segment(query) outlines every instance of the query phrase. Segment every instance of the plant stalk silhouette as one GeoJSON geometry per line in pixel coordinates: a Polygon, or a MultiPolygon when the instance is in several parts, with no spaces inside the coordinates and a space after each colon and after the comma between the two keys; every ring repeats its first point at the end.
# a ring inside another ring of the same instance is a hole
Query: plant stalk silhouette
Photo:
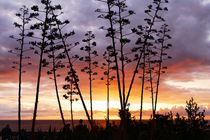
{"type": "Polygon", "coordinates": [[[57,78],[55,77],[57,77],[56,73],[56,69],[55,58],[54,51],[52,52],[53,58],[53,72],[54,82],[56,93],[58,103],[61,116],[64,127],[65,125],[65,121],[62,109],[59,97],[58,89],[57,82],[57,78]]]}
{"type": "Polygon", "coordinates": [[[104,76],[107,78],[101,77],[101,80],[105,80],[106,84],[107,100],[107,120],[106,124],[108,125],[110,124],[109,121],[109,108],[110,92],[110,88],[111,82],[115,77],[116,76],[111,76],[112,69],[110,68],[112,68],[111,65],[113,62],[110,57],[111,50],[108,49],[111,47],[107,47],[107,51],[104,52],[103,57],[105,61],[105,62],[101,64],[104,65],[100,68],[105,70],[104,72],[104,76]]]}
{"type": "Polygon", "coordinates": [[[98,67],[98,62],[93,59],[98,56],[97,51],[96,51],[92,48],[96,46],[96,42],[91,42],[95,37],[95,35],[90,31],[89,31],[84,35],[88,38],[84,39],[83,38],[83,42],[87,43],[88,44],[84,47],[81,47],[80,50],[82,50],[86,52],[87,52],[88,55],[84,57],[81,57],[80,60],[86,62],[88,66],[86,66],[80,70],[83,72],[86,72],[89,76],[89,86],[90,102],[90,107],[91,117],[91,121],[93,121],[93,112],[92,105],[93,107],[92,102],[92,84],[93,80],[94,80],[96,79],[92,77],[98,74],[96,73],[98,72],[94,72],[94,69],[98,67]]]}
{"type": "MultiPolygon", "coordinates": [[[[30,20],[29,15],[29,11],[27,7],[25,6],[24,6],[18,10],[22,13],[16,13],[16,15],[21,21],[21,23],[14,22],[15,27],[20,29],[21,33],[19,34],[20,38],[14,37],[13,35],[9,37],[13,39],[14,39],[20,43],[20,47],[16,47],[15,50],[17,52],[15,52],[12,50],[11,50],[8,52],[17,55],[19,58],[19,62],[13,62],[13,64],[19,64],[18,68],[15,66],[11,67],[17,69],[19,71],[19,76],[18,93],[18,136],[20,140],[21,138],[21,98],[22,80],[22,73],[26,71],[24,71],[21,69],[25,66],[27,66],[23,64],[23,59],[30,59],[30,57],[23,57],[23,53],[29,50],[27,49],[25,49],[25,45],[26,29],[27,31],[26,26],[29,22],[30,20]]],[[[31,63],[26,64],[29,65],[31,65],[31,63]]]]}
{"type": "Polygon", "coordinates": [[[54,36],[54,32],[56,31],[53,31],[58,29],[55,28],[50,30],[51,34],[48,37],[48,38],[50,41],[50,49],[45,51],[47,52],[45,53],[48,53],[48,56],[51,60],[52,58],[52,69],[46,73],[51,74],[53,74],[53,78],[51,78],[54,82],[55,89],[56,93],[57,101],[58,101],[59,109],[63,125],[65,126],[66,125],[63,113],[62,108],[60,101],[58,88],[57,81],[57,77],[60,77],[60,74],[56,74],[58,73],[56,72],[59,68],[63,68],[65,67],[62,63],[60,59],[64,59],[62,55],[60,55],[56,56],[56,51],[58,51],[62,49],[63,48],[59,45],[54,45],[57,43],[53,42],[57,40],[56,39],[54,36]]]}
{"type": "MultiPolygon", "coordinates": [[[[161,6],[161,4],[163,4],[162,0],[154,0],[153,3],[155,5],[150,5],[148,6],[148,10],[145,10],[145,13],[149,15],[150,18],[146,18],[143,20],[145,20],[147,24],[146,27],[141,27],[143,26],[139,25],[138,28],[133,30],[139,37],[137,41],[136,42],[137,45],[141,45],[141,47],[134,48],[136,49],[134,50],[139,50],[139,55],[142,56],[138,58],[138,62],[136,66],[137,67],[138,65],[142,65],[142,74],[141,78],[142,78],[141,86],[141,90],[140,94],[141,98],[140,113],[140,122],[142,119],[143,103],[143,99],[145,84],[146,68],[147,64],[147,60],[149,53],[148,51],[151,46],[153,46],[153,42],[150,42],[154,40],[154,39],[153,35],[156,31],[155,27],[154,29],[155,23],[162,21],[164,19],[160,16],[159,16],[158,12],[163,10],[161,6]],[[143,61],[141,64],[140,61],[141,57],[143,57],[143,61]],[[159,19],[161,21],[156,21],[159,19]],[[155,7],[153,10],[153,6],[155,7]]],[[[127,102],[129,94],[130,95],[129,93],[126,100],[126,104],[127,102]]],[[[152,107],[154,110],[154,106],[152,102],[152,107]]],[[[153,99],[153,93],[152,95],[152,101],[153,99]]],[[[166,1],[165,1],[166,4],[168,2],[166,1]]]]}
{"type": "Polygon", "coordinates": [[[54,10],[60,9],[60,7],[58,6],[51,6],[51,1],[49,0],[42,0],[41,3],[44,7],[44,10],[40,10],[38,6],[39,5],[35,5],[31,8],[34,12],[35,13],[31,13],[30,17],[37,19],[38,22],[31,26],[31,29],[34,30],[39,30],[41,33],[41,37],[35,36],[37,35],[33,33],[35,32],[32,32],[29,34],[28,35],[33,38],[39,40],[40,40],[40,42],[32,41],[31,42],[32,45],[38,49],[39,50],[35,50],[34,53],[39,55],[39,60],[38,73],[37,80],[36,93],[34,109],[32,124],[31,133],[31,139],[34,139],[34,135],[36,120],[38,104],[39,95],[40,83],[42,68],[47,66],[45,64],[46,60],[44,59],[43,58],[44,52],[49,44],[48,41],[47,37],[50,25],[53,21],[51,19],[50,13],[54,10]],[[39,14],[43,13],[44,15],[42,16],[39,14]],[[43,20],[39,18],[44,18],[43,20]]]}
{"type": "Polygon", "coordinates": [[[66,43],[66,38],[75,34],[74,31],[64,36],[62,33],[62,27],[59,26],[63,25],[64,26],[70,22],[66,20],[65,22],[62,22],[56,18],[58,17],[54,15],[54,16],[56,19],[56,25],[58,30],[58,34],[64,49],[64,53],[66,56],[68,61],[69,67],[68,65],[69,70],[69,74],[71,75],[73,83],[76,89],[81,101],[85,112],[89,123],[91,127],[91,129],[94,129],[94,127],[89,114],[86,106],[80,89],[79,86],[78,82],[79,82],[78,76],[76,75],[76,71],[74,69],[73,65],[69,52],[72,49],[69,49],[66,43]]]}
{"type": "Polygon", "coordinates": [[[71,81],[70,93],[71,91],[70,98],[70,105],[71,119],[72,125],[72,129],[74,129],[74,125],[73,112],[73,101],[74,101],[72,97],[73,95],[72,96],[73,90],[72,86],[73,86],[72,82],[71,81]]]}
{"type": "Polygon", "coordinates": [[[158,75],[156,88],[155,97],[154,115],[155,115],[157,107],[157,102],[159,89],[160,81],[161,73],[165,73],[166,72],[161,70],[166,69],[168,68],[166,67],[162,67],[163,63],[163,60],[169,59],[173,58],[171,56],[167,56],[167,54],[168,53],[165,53],[166,50],[171,48],[173,46],[170,44],[165,45],[165,41],[168,41],[166,40],[171,39],[171,36],[166,33],[170,32],[171,31],[167,28],[168,26],[169,25],[165,24],[160,28],[162,28],[161,33],[162,33],[162,37],[163,38],[159,39],[159,43],[161,44],[160,54],[158,64],[158,75]],[[166,56],[168,57],[166,59],[165,56],[166,56]]]}
{"type": "MultiPolygon", "coordinates": [[[[103,13],[97,17],[104,19],[105,19],[109,21],[109,28],[106,29],[103,27],[100,28],[108,31],[107,32],[106,37],[110,37],[112,45],[108,48],[112,49],[110,55],[114,60],[115,66],[111,67],[116,71],[116,75],[118,87],[119,96],[121,108],[121,117],[122,117],[126,116],[125,112],[126,108],[125,99],[126,101],[125,94],[126,96],[125,90],[126,86],[125,77],[126,79],[125,71],[125,67],[127,64],[133,62],[125,55],[130,54],[124,51],[126,44],[130,43],[130,40],[127,38],[125,38],[133,32],[129,33],[128,32],[124,30],[127,29],[124,27],[130,24],[128,17],[134,14],[135,13],[131,10],[127,10],[127,6],[124,1],[116,0],[109,0],[105,1],[99,0],[107,5],[107,11],[104,11],[100,9],[97,9],[96,12],[103,13]],[[119,50],[117,47],[119,43],[119,50]]],[[[121,118],[123,123],[124,122],[125,118],[121,118]]]]}
{"type": "Polygon", "coordinates": [[[73,103],[74,101],[78,101],[78,98],[73,98],[73,95],[78,95],[77,92],[73,91],[77,88],[73,88],[73,84],[72,77],[68,77],[67,79],[66,77],[66,81],[71,84],[65,84],[63,87],[64,90],[68,90],[67,94],[64,94],[63,96],[64,98],[69,100],[70,102],[70,114],[72,126],[72,130],[74,130],[74,125],[73,110],[73,103]]]}

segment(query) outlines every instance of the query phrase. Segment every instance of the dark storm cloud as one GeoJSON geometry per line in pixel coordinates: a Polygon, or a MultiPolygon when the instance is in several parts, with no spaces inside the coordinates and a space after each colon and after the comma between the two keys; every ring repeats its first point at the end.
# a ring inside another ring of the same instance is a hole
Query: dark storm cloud
{"type": "Polygon", "coordinates": [[[172,40],[173,48],[170,53],[174,56],[174,61],[180,61],[186,58],[189,58],[193,60],[199,61],[203,61],[207,63],[208,63],[209,59],[209,42],[207,41],[209,28],[210,17],[209,13],[210,7],[210,5],[202,5],[200,0],[172,0],[170,3],[169,7],[169,11],[167,15],[167,22],[169,25],[172,31],[172,35],[173,39],[172,40]]]}
{"type": "MultiPolygon", "coordinates": [[[[209,51],[207,39],[210,16],[208,12],[210,9],[210,5],[202,5],[200,0],[184,0],[186,1],[178,0],[171,0],[169,3],[169,12],[165,15],[163,15],[167,17],[167,22],[172,31],[171,33],[173,38],[172,43],[174,45],[171,54],[175,57],[174,61],[182,60],[187,57],[194,59],[207,59],[209,51]]],[[[104,39],[104,32],[97,30],[105,21],[98,19],[97,18],[98,13],[94,13],[95,9],[103,7],[102,3],[92,0],[72,0],[70,1],[59,1],[63,8],[64,14],[64,19],[70,19],[71,23],[67,30],[75,29],[77,34],[81,39],[86,31],[94,28],[99,36],[97,39],[100,40],[104,39]]],[[[14,19],[11,19],[11,13],[9,17],[4,14],[0,14],[0,22],[1,24],[0,29],[1,31],[0,36],[1,47],[12,48],[14,44],[8,37],[12,31],[16,31],[12,25],[14,19]]],[[[146,15],[142,12],[146,9],[146,5],[150,3],[145,0],[140,1],[128,0],[128,5],[130,9],[134,10],[136,14],[131,19],[133,26],[140,24],[144,24],[143,19],[146,15]]],[[[19,8],[20,2],[17,4],[11,2],[2,1],[4,2],[0,2],[0,10],[5,13],[12,12],[14,16],[14,14],[19,8]]]]}

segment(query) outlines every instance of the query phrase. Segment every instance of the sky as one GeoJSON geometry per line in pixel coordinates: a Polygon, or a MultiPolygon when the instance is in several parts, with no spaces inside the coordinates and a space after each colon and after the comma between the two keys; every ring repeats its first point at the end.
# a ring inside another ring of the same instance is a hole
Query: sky
{"type": "MultiPolygon", "coordinates": [[[[168,6],[169,11],[163,15],[171,31],[170,34],[172,38],[170,42],[173,46],[169,52],[173,59],[166,62],[168,69],[166,73],[161,78],[160,89],[157,108],[159,113],[165,113],[171,110],[175,113],[178,112],[182,115],[186,115],[184,108],[186,101],[193,97],[201,108],[206,110],[206,116],[210,119],[210,106],[209,102],[210,96],[210,44],[210,0],[169,0],[168,6]]],[[[13,119],[17,119],[17,104],[18,82],[18,72],[11,68],[13,61],[17,59],[14,55],[8,53],[9,50],[15,48],[18,44],[8,36],[15,35],[19,32],[14,27],[12,23],[17,21],[15,14],[22,5],[30,6],[39,2],[32,0],[5,0],[1,0],[0,3],[0,91],[0,120],[13,119]]],[[[76,34],[72,41],[81,41],[84,37],[85,32],[90,30],[95,33],[97,45],[100,54],[102,54],[106,46],[110,41],[105,36],[105,32],[99,29],[100,26],[106,24],[103,20],[97,18],[98,13],[93,12],[98,8],[104,8],[103,4],[94,0],[57,0],[56,2],[62,5],[64,14],[63,19],[70,19],[70,24],[65,30],[74,30],[76,34]]],[[[47,69],[44,69],[42,73],[38,113],[37,119],[60,119],[60,117],[53,82],[46,73],[47,69]]],[[[37,62],[38,56],[32,56],[32,66],[25,68],[26,72],[23,74],[22,107],[22,119],[32,119],[35,96],[35,91],[38,68],[37,62]]],[[[93,106],[95,119],[102,119],[106,118],[106,87],[104,82],[98,76],[93,83],[93,106]]],[[[131,28],[144,24],[144,11],[146,7],[153,0],[127,0],[128,8],[135,11],[135,15],[131,17],[131,28]]],[[[140,104],[140,79],[136,79],[129,101],[131,114],[138,119],[140,104]]],[[[110,119],[118,119],[118,108],[120,107],[116,84],[114,80],[111,86],[110,103],[110,119]]],[[[65,92],[62,87],[65,83],[64,78],[66,70],[60,71],[62,76],[58,79],[59,83],[60,98],[64,112],[65,118],[70,119],[70,102],[62,97],[65,92]]],[[[80,80],[79,84],[88,109],[90,108],[89,103],[89,88],[87,83],[88,79],[87,75],[79,73],[80,80]]],[[[144,104],[143,118],[147,119],[151,113],[151,98],[149,93],[145,93],[144,104]]],[[[75,119],[86,119],[80,100],[73,103],[74,113],[75,119]]],[[[78,73],[83,65],[80,61],[76,66],[78,73]]],[[[82,54],[77,49],[74,53],[82,54]]],[[[127,82],[129,82],[129,76],[127,76],[127,82]]],[[[28,55],[32,54],[29,51],[28,55]]],[[[102,60],[98,58],[99,62],[102,60]]],[[[103,71],[98,71],[102,73],[103,71]]]]}

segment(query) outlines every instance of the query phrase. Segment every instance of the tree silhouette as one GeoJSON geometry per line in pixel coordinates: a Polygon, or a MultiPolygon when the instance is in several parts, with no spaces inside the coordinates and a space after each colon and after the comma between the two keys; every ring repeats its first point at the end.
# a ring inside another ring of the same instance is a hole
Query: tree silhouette
{"type": "MultiPolygon", "coordinates": [[[[157,33],[157,29],[155,27],[156,24],[161,22],[165,21],[160,14],[161,11],[167,11],[167,9],[165,6],[163,9],[162,5],[169,2],[166,0],[154,0],[153,3],[154,4],[149,5],[147,10],[145,10],[145,13],[150,17],[144,19],[146,22],[146,26],[144,27],[141,25],[139,25],[137,29],[133,29],[133,30],[139,37],[136,42],[136,44],[140,46],[135,48],[134,51],[139,51],[139,56],[138,61],[136,66],[140,65],[140,66],[142,69],[142,74],[141,79],[142,77],[141,84],[141,94],[140,92],[141,97],[140,116],[140,122],[142,119],[143,101],[143,97],[144,93],[145,85],[146,74],[150,74],[151,70],[147,71],[147,67],[149,67],[150,63],[147,63],[151,61],[147,61],[150,56],[152,55],[153,56],[157,54],[152,50],[152,49],[155,43],[154,41],[155,39],[155,34],[157,33]],[[143,62],[140,61],[141,57],[143,58],[143,62]]],[[[154,101],[153,94],[153,88],[151,88],[152,96],[152,110],[154,110],[153,99],[154,101]]]]}
{"type": "Polygon", "coordinates": [[[104,76],[107,78],[101,77],[101,80],[105,80],[106,81],[107,93],[107,125],[109,125],[109,105],[110,89],[110,85],[111,81],[116,77],[114,76],[113,76],[109,73],[111,73],[113,69],[111,69],[111,64],[115,63],[112,61],[111,61],[110,57],[110,53],[111,53],[109,49],[109,47],[107,47],[107,51],[104,52],[103,57],[105,61],[106,62],[102,63],[102,67],[101,68],[105,70],[104,72],[104,76]]]}
{"type": "MultiPolygon", "coordinates": [[[[121,109],[122,110],[126,110],[126,108],[128,105],[128,100],[130,96],[131,91],[136,75],[139,71],[139,67],[143,68],[142,69],[141,92],[140,91],[141,96],[140,119],[142,121],[143,98],[145,86],[145,79],[147,80],[146,76],[148,72],[148,62],[147,60],[150,54],[150,53],[154,55],[150,48],[154,43],[154,39],[153,34],[157,33],[155,25],[165,20],[160,16],[160,11],[167,11],[167,8],[162,6],[169,1],[165,0],[154,0],[152,4],[148,6],[148,9],[144,11],[150,17],[144,19],[147,25],[144,28],[141,24],[136,28],[130,30],[133,32],[125,32],[129,29],[124,27],[130,24],[128,17],[134,14],[134,12],[130,10],[127,10],[126,1],[114,0],[109,0],[105,1],[101,0],[97,0],[106,4],[108,10],[106,11],[99,9],[95,11],[101,13],[98,17],[99,18],[105,19],[109,21],[109,28],[101,27],[101,29],[107,30],[106,37],[111,37],[112,44],[110,47],[112,50],[111,56],[114,57],[115,66],[113,67],[116,71],[116,75],[117,79],[118,87],[121,109]],[[126,37],[131,34],[136,33],[139,37],[135,44],[140,47],[135,47],[131,49],[131,52],[135,53],[133,60],[129,59],[126,55],[130,55],[132,53],[124,53],[124,47],[131,41],[126,37]],[[125,81],[125,65],[133,61],[137,61],[129,86],[128,91],[126,96],[125,89],[126,84],[125,81]],[[117,49],[118,43],[120,47],[117,49]],[[119,75],[121,71],[121,76],[119,75]],[[121,64],[118,63],[121,62],[121,64]]],[[[128,116],[126,114],[122,115],[123,111],[122,112],[121,116],[128,116]]],[[[152,101],[153,99],[153,95],[152,93],[152,101]]]]}
{"type": "Polygon", "coordinates": [[[68,91],[66,95],[65,93],[63,96],[64,98],[69,100],[70,102],[70,111],[71,115],[72,129],[74,129],[74,125],[73,112],[73,103],[74,101],[78,101],[78,98],[74,97],[74,95],[77,95],[77,92],[73,91],[77,89],[74,87],[73,86],[73,82],[71,77],[67,77],[69,78],[66,78],[66,81],[71,84],[65,84],[63,87],[63,89],[68,91]]]}
{"type": "MultiPolygon", "coordinates": [[[[48,71],[47,72],[48,75],[53,74],[53,78],[51,78],[54,82],[56,94],[57,99],[59,107],[61,117],[64,127],[65,125],[65,121],[61,105],[60,101],[58,88],[57,81],[57,77],[60,77],[60,74],[57,74],[57,70],[60,68],[64,68],[65,66],[62,62],[62,61],[60,60],[65,59],[65,55],[64,57],[63,55],[59,53],[59,54],[55,52],[59,52],[62,48],[63,49],[61,45],[55,45],[57,44],[56,39],[54,34],[56,34],[57,29],[55,28],[53,29],[51,29],[50,34],[47,38],[50,40],[50,48],[46,50],[45,51],[46,54],[48,54],[48,58],[53,62],[49,62],[52,64],[52,69],[51,69],[48,71]]],[[[47,63],[49,63],[48,61],[47,63]]]]}
{"type": "Polygon", "coordinates": [[[53,23],[52,12],[56,10],[60,10],[62,6],[58,5],[52,6],[50,0],[41,0],[41,4],[42,6],[35,5],[30,8],[34,11],[30,15],[30,17],[36,19],[37,21],[33,26],[32,24],[31,29],[37,32],[31,32],[27,35],[34,39],[34,41],[32,41],[29,43],[35,47],[31,49],[35,49],[34,53],[38,55],[39,55],[39,64],[37,81],[36,94],[34,110],[33,117],[31,135],[31,139],[34,139],[34,133],[36,121],[37,112],[39,95],[40,82],[41,76],[42,68],[47,66],[46,59],[43,58],[44,52],[49,45],[50,44],[50,40],[47,38],[50,33],[50,27],[52,24],[53,23]],[[41,36],[38,35],[42,34],[41,35],[41,36]],[[39,8],[42,7],[41,9],[39,8]]]}
{"type": "Polygon", "coordinates": [[[109,21],[109,25],[108,29],[103,26],[100,28],[107,31],[106,37],[110,37],[112,45],[109,46],[110,53],[110,57],[112,57],[115,64],[112,68],[116,71],[116,76],[118,87],[118,88],[120,103],[121,108],[120,109],[121,114],[120,116],[122,121],[121,122],[122,127],[125,127],[124,130],[126,129],[125,119],[126,115],[126,107],[127,105],[125,104],[126,98],[126,93],[125,89],[126,85],[125,78],[126,77],[125,72],[125,66],[133,61],[127,56],[131,53],[125,53],[125,47],[129,42],[130,44],[130,39],[127,38],[128,34],[129,35],[133,33],[127,30],[129,29],[125,28],[125,27],[130,24],[129,18],[127,18],[135,13],[131,10],[127,9],[126,1],[116,0],[109,0],[105,1],[101,0],[97,0],[103,3],[107,6],[107,10],[104,10],[98,9],[95,11],[101,13],[98,17],[109,21]]]}
{"type": "Polygon", "coordinates": [[[166,51],[172,47],[172,45],[170,44],[165,44],[165,42],[169,39],[171,39],[171,36],[167,33],[171,31],[167,28],[168,26],[167,24],[163,24],[160,31],[159,30],[158,36],[161,38],[158,38],[157,43],[160,44],[160,48],[158,48],[159,52],[158,51],[159,55],[159,59],[150,61],[150,62],[155,64],[156,63],[158,64],[156,65],[158,69],[158,70],[154,72],[157,73],[156,85],[155,98],[154,110],[152,111],[154,111],[153,116],[154,116],[156,111],[157,105],[158,94],[159,90],[160,80],[161,74],[164,74],[166,69],[167,69],[167,67],[163,65],[164,60],[171,59],[172,57],[167,55],[166,51]]]}
{"type": "Polygon", "coordinates": [[[185,110],[187,112],[187,116],[188,116],[186,123],[187,121],[188,128],[191,132],[190,134],[195,137],[201,137],[201,139],[206,139],[205,137],[206,135],[206,131],[204,130],[209,129],[208,121],[205,120],[205,110],[204,110],[200,112],[200,108],[196,102],[195,102],[193,97],[190,97],[192,98],[188,101],[186,101],[186,105],[185,110]],[[203,136],[204,138],[202,138],[203,136]]]}
{"type": "Polygon", "coordinates": [[[111,50],[110,57],[114,58],[115,65],[111,68],[116,71],[116,76],[118,88],[120,102],[120,106],[119,115],[121,119],[120,127],[122,128],[122,132],[123,136],[121,136],[125,139],[127,139],[127,132],[126,134],[127,128],[127,118],[125,117],[129,116],[127,106],[128,107],[126,103],[126,92],[125,90],[126,86],[126,82],[125,77],[126,79],[125,70],[125,66],[133,61],[127,56],[131,53],[125,53],[125,48],[130,41],[129,37],[127,36],[133,33],[128,28],[124,28],[130,24],[130,22],[129,17],[134,14],[134,11],[130,10],[127,9],[126,0],[107,0],[105,1],[101,0],[97,0],[103,3],[107,6],[107,10],[104,10],[98,9],[95,11],[101,13],[98,17],[109,21],[109,28],[102,27],[100,28],[107,31],[106,37],[108,37],[111,39],[110,52],[111,50]]]}
{"type": "Polygon", "coordinates": [[[72,31],[68,33],[62,33],[62,29],[67,25],[69,24],[69,22],[68,20],[62,21],[59,20],[57,15],[54,14],[54,17],[53,17],[56,21],[56,25],[58,30],[57,37],[61,42],[62,47],[63,45],[63,55],[65,55],[67,59],[68,63],[67,61],[68,65],[67,68],[69,68],[68,76],[66,77],[70,77],[72,78],[72,82],[74,86],[77,90],[77,94],[78,94],[82,103],[85,112],[89,122],[92,129],[94,128],[93,125],[92,120],[91,122],[90,116],[89,114],[83,98],[78,82],[79,82],[78,74],[77,76],[76,71],[73,66],[73,62],[71,57],[70,56],[71,49],[72,49],[79,44],[78,42],[70,44],[67,44],[66,39],[74,35],[75,33],[76,32],[72,31]]]}
{"type": "Polygon", "coordinates": [[[187,113],[189,122],[190,121],[195,121],[196,119],[200,119],[200,117],[204,117],[204,114],[205,110],[202,111],[204,112],[199,112],[200,106],[199,108],[196,102],[195,102],[193,97],[190,97],[192,98],[188,101],[186,101],[186,105],[185,110],[187,113]]]}
{"type": "MultiPolygon", "coordinates": [[[[63,95],[64,98],[70,101],[70,111],[71,115],[72,129],[74,129],[74,125],[73,112],[73,103],[74,101],[78,101],[79,99],[74,96],[77,96],[78,94],[78,92],[76,92],[76,87],[75,87],[71,73],[68,73],[68,76],[66,76],[65,80],[68,84],[63,85],[63,89],[67,91],[67,93],[63,95]]],[[[73,65],[79,58],[79,56],[77,55],[75,55],[71,57],[72,63],[73,65]]],[[[66,56],[62,53],[60,55],[66,56]]],[[[69,49],[76,47],[74,46],[69,49]]]]}
{"type": "Polygon", "coordinates": [[[25,46],[27,43],[25,42],[26,34],[27,34],[26,31],[28,30],[26,26],[29,24],[30,19],[29,15],[29,11],[27,7],[25,6],[23,6],[19,11],[21,12],[17,13],[16,12],[16,16],[22,21],[20,23],[14,22],[14,26],[20,30],[19,36],[17,37],[13,36],[15,35],[10,36],[10,38],[14,39],[18,42],[20,46],[16,47],[15,50],[10,50],[9,53],[15,54],[19,58],[19,62],[13,62],[13,64],[18,65],[20,66],[16,67],[18,66],[14,66],[11,68],[17,69],[19,72],[19,79],[18,96],[18,129],[19,139],[21,139],[21,97],[22,73],[26,71],[21,70],[23,69],[22,68],[28,65],[32,65],[31,64],[29,61],[27,64],[24,64],[23,59],[30,59],[30,57],[25,57],[24,58],[23,53],[29,50],[28,48],[26,49],[25,50],[25,46]]]}
{"type": "Polygon", "coordinates": [[[92,102],[92,81],[96,79],[92,77],[96,75],[98,75],[96,74],[98,73],[93,70],[98,67],[98,62],[93,59],[98,56],[97,52],[93,47],[97,46],[96,45],[96,42],[92,41],[95,37],[95,35],[90,31],[89,31],[84,35],[88,38],[81,40],[86,43],[88,44],[84,47],[81,47],[80,50],[87,52],[87,56],[83,57],[80,58],[80,60],[85,62],[87,63],[87,67],[86,65],[85,67],[81,69],[81,71],[87,73],[89,76],[89,88],[90,92],[89,90],[90,96],[90,105],[91,117],[91,121],[93,121],[93,117],[92,102]]]}
{"type": "MultiPolygon", "coordinates": [[[[164,11],[168,11],[167,7],[164,7],[163,4],[168,2],[157,1],[153,3],[156,5],[149,5],[148,7],[149,9],[144,12],[151,17],[151,19],[147,18],[144,20],[147,21],[148,26],[144,27],[140,26],[137,28],[139,28],[141,32],[136,31],[138,35],[143,35],[142,38],[137,39],[137,44],[143,44],[143,58],[144,62],[142,64],[142,70],[143,68],[142,77],[142,90],[141,94],[143,98],[143,96],[144,88],[143,89],[145,79],[148,79],[150,86],[145,88],[150,89],[152,101],[152,105],[153,117],[154,117],[156,109],[157,104],[158,90],[159,92],[160,75],[166,72],[163,70],[168,68],[162,65],[164,61],[164,60],[171,59],[171,57],[167,55],[166,50],[170,48],[171,48],[172,44],[166,44],[165,46],[165,42],[169,39],[171,39],[170,35],[167,33],[171,30],[167,29],[168,25],[164,24],[160,27],[160,30],[153,28],[155,24],[156,23],[160,23],[165,22],[165,19],[162,17],[158,15],[163,14],[164,11]],[[157,7],[154,10],[153,7],[157,7]],[[141,41],[143,37],[144,41],[141,41]],[[154,99],[154,95],[155,93],[155,97],[154,99]]],[[[143,103],[143,99],[142,97],[141,100],[142,104],[143,103]]]]}

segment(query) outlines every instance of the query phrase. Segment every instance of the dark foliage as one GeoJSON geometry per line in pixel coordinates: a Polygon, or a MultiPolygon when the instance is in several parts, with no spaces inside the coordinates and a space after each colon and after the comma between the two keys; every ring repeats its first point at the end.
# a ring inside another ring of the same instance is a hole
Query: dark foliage
{"type": "MultiPolygon", "coordinates": [[[[210,140],[210,133],[209,126],[204,118],[205,118],[204,111],[199,112],[199,108],[196,102],[195,103],[192,97],[188,102],[187,100],[186,110],[188,117],[181,116],[177,113],[175,116],[170,112],[164,115],[160,114],[156,114],[154,118],[150,120],[144,122],[137,121],[133,118],[131,118],[131,115],[128,110],[126,112],[127,130],[126,132],[128,136],[128,140],[146,140],[151,139],[151,130],[153,126],[153,134],[152,138],[155,140],[210,140]]],[[[121,127],[117,125],[116,126],[114,122],[108,125],[104,128],[95,126],[95,133],[94,133],[88,129],[87,125],[83,124],[83,120],[80,120],[78,125],[72,130],[70,129],[70,125],[67,125],[62,129],[58,132],[49,128],[48,132],[39,131],[35,133],[35,139],[40,140],[121,140],[123,135],[122,134],[121,127]]],[[[29,139],[29,134],[23,130],[22,135],[22,139],[29,139]]],[[[121,116],[124,111],[119,111],[119,113],[121,116]]],[[[17,135],[15,132],[13,135],[17,135]]]]}
{"type": "MultiPolygon", "coordinates": [[[[169,113],[170,114],[166,115],[157,114],[153,120],[149,120],[148,122],[139,122],[131,119],[127,120],[129,121],[128,129],[127,130],[128,140],[146,140],[150,139],[151,129],[152,125],[152,121],[156,122],[155,123],[155,128],[153,134],[154,140],[205,140],[209,140],[210,134],[209,130],[205,127],[196,127],[192,128],[186,119],[177,118],[177,115],[175,119],[176,120],[172,120],[173,115],[169,113]]],[[[105,128],[95,126],[96,135],[93,135],[92,131],[89,131],[89,130],[86,125],[82,124],[76,126],[73,131],[70,129],[63,129],[58,132],[55,131],[50,128],[48,132],[45,132],[39,131],[35,133],[35,139],[40,140],[95,140],[120,140],[121,138],[121,134],[120,127],[114,124],[115,123],[111,124],[105,128]]],[[[23,139],[29,139],[29,134],[26,132],[21,134],[23,134],[23,139]]],[[[200,123],[199,120],[196,124],[200,123]]]]}

